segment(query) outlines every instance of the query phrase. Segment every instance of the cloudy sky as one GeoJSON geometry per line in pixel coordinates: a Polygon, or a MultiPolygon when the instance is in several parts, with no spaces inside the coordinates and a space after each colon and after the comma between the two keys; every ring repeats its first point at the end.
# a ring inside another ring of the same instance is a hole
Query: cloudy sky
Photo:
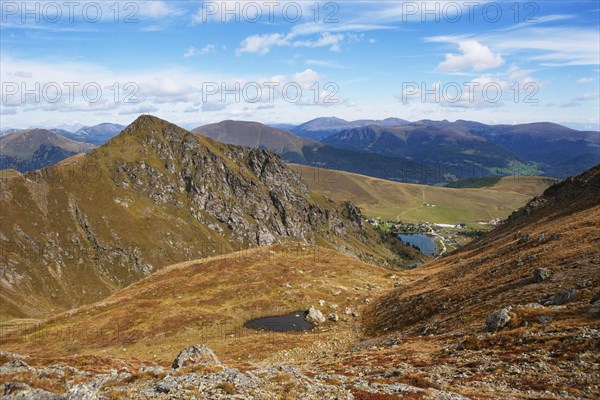
{"type": "Polygon", "coordinates": [[[551,121],[583,129],[598,129],[599,117],[600,12],[598,0],[561,2],[557,1],[504,2],[478,1],[346,1],[342,2],[240,1],[221,1],[127,1],[77,2],[55,1],[1,1],[0,75],[2,81],[1,128],[67,127],[108,122],[127,124],[143,113],[153,114],[189,128],[226,119],[254,120],[266,123],[300,123],[323,115],[349,119],[397,117],[407,119],[467,119],[490,123],[511,123],[551,121]]]}

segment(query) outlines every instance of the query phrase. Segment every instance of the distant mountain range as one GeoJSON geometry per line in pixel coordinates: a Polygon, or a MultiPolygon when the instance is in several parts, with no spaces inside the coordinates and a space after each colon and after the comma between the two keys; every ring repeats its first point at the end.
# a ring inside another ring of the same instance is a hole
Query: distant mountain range
{"type": "Polygon", "coordinates": [[[294,127],[288,129],[300,136],[312,139],[319,140],[332,134],[348,129],[363,127],[371,125],[386,126],[390,126],[403,125],[409,123],[409,121],[397,118],[389,118],[382,120],[364,120],[346,121],[346,120],[334,117],[320,117],[294,127]]]}
{"type": "Polygon", "coordinates": [[[63,131],[62,135],[71,139],[99,145],[104,143],[121,132],[126,127],[120,124],[102,123],[97,125],[84,127],[73,133],[63,131]]]}
{"type": "MultiPolygon", "coordinates": [[[[256,122],[228,121],[198,127],[193,131],[226,143],[271,150],[289,162],[357,173],[385,179],[405,182],[435,184],[457,180],[499,175],[543,175],[561,178],[581,172],[600,163],[600,131],[579,131],[556,124],[544,122],[513,125],[489,125],[472,121],[459,120],[455,122],[427,120],[411,122],[398,118],[379,120],[369,119],[350,121],[334,117],[318,118],[296,126],[289,124],[264,125],[256,122]]],[[[118,124],[105,123],[82,128],[73,133],[60,129],[50,129],[51,132],[76,141],[97,145],[101,145],[122,131],[124,127],[118,124]]],[[[20,165],[21,170],[61,159],[72,153],[60,153],[55,148],[49,156],[37,155],[36,162],[20,165]]],[[[5,130],[2,134],[14,133],[16,130],[5,130]]]]}
{"type": "Polygon", "coordinates": [[[514,125],[487,125],[476,122],[459,120],[455,122],[423,120],[401,126],[389,127],[372,126],[346,130],[326,137],[323,142],[333,146],[356,151],[366,151],[393,157],[403,157],[413,160],[425,160],[429,163],[435,163],[450,171],[457,168],[470,174],[471,169],[487,171],[489,175],[526,174],[534,173],[561,178],[583,171],[600,163],[600,132],[588,131],[579,131],[548,122],[514,125]]]}
{"type": "Polygon", "coordinates": [[[49,166],[78,153],[86,152],[94,148],[92,144],[79,142],[69,139],[51,131],[42,129],[31,129],[29,130],[15,131],[0,138],[0,169],[13,169],[24,172],[49,166]]]}
{"type": "Polygon", "coordinates": [[[389,157],[367,152],[354,151],[335,147],[306,138],[299,137],[291,132],[275,128],[255,122],[235,121],[224,121],[220,123],[207,125],[196,128],[192,131],[225,143],[240,145],[256,148],[268,149],[278,154],[288,162],[321,167],[336,170],[341,170],[363,174],[386,179],[418,183],[436,183],[441,179],[432,168],[424,164],[399,157],[389,157]]]}

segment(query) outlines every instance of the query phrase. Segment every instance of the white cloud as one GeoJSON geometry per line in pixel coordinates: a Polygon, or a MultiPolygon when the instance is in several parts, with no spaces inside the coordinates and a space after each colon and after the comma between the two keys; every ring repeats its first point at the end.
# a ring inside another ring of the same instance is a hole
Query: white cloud
{"type": "Polygon", "coordinates": [[[270,51],[271,47],[287,45],[288,41],[283,35],[278,33],[272,34],[263,34],[253,35],[246,38],[241,42],[241,47],[236,50],[237,54],[246,53],[258,53],[264,55],[270,51]]]}
{"type": "MultiPolygon", "coordinates": [[[[536,62],[543,66],[600,65],[600,30],[593,28],[571,27],[540,27],[535,24],[516,24],[513,29],[492,31],[478,35],[478,39],[506,56],[516,56],[522,60],[536,62]]],[[[444,35],[424,38],[427,42],[450,43],[458,43],[467,39],[465,35],[444,35]]]]}
{"type": "Polygon", "coordinates": [[[577,81],[575,82],[583,84],[585,83],[589,83],[593,82],[594,79],[590,77],[584,77],[577,79],[577,81]]]}
{"type": "Polygon", "coordinates": [[[488,46],[483,45],[477,41],[473,40],[463,40],[458,43],[461,54],[446,54],[445,60],[438,65],[437,70],[445,72],[456,72],[466,68],[470,68],[475,71],[481,71],[498,67],[504,63],[504,61],[500,54],[493,53],[488,46]]]}
{"type": "MultiPolygon", "coordinates": [[[[240,46],[236,51],[238,55],[244,53],[257,53],[263,55],[267,54],[274,47],[281,47],[285,46],[314,48],[323,47],[329,47],[330,51],[338,52],[341,51],[340,43],[348,36],[340,33],[336,34],[332,34],[328,32],[324,32],[317,38],[313,40],[292,40],[296,37],[296,33],[292,33],[285,35],[279,33],[258,35],[253,35],[248,37],[243,40],[240,46]]],[[[351,39],[356,42],[358,37],[352,36],[351,39]]]]}
{"type": "Polygon", "coordinates": [[[183,10],[173,6],[172,3],[168,4],[167,2],[160,0],[156,0],[152,1],[145,1],[136,3],[139,11],[137,13],[143,17],[154,19],[163,19],[167,17],[174,16],[182,15],[184,13],[183,10]]]}
{"type": "Polygon", "coordinates": [[[216,47],[212,44],[205,45],[202,49],[198,50],[193,46],[190,46],[184,53],[182,57],[187,58],[195,56],[203,56],[212,53],[216,51],[216,47]]]}
{"type": "Polygon", "coordinates": [[[321,37],[314,41],[306,40],[308,41],[296,41],[293,43],[293,47],[307,47],[311,48],[320,47],[325,47],[330,46],[330,50],[338,52],[340,51],[340,42],[344,41],[345,35],[343,34],[331,34],[326,32],[321,34],[321,37]]]}
{"type": "Polygon", "coordinates": [[[184,58],[188,58],[193,56],[197,54],[197,51],[195,47],[192,46],[188,48],[183,55],[184,58]]]}
{"type": "Polygon", "coordinates": [[[310,68],[298,73],[295,73],[292,77],[292,81],[299,84],[303,89],[306,89],[313,85],[315,82],[319,82],[321,78],[319,74],[310,68]]]}
{"type": "Polygon", "coordinates": [[[599,98],[599,93],[586,93],[581,96],[577,98],[576,98],[573,100],[580,101],[587,101],[597,99],[599,98]]]}

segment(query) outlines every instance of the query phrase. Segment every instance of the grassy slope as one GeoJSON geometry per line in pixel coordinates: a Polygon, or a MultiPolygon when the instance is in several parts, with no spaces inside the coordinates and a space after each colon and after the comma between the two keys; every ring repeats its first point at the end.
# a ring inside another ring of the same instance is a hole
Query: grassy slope
{"type": "Polygon", "coordinates": [[[298,165],[292,166],[299,172],[311,190],[318,192],[337,200],[348,199],[356,203],[367,216],[394,219],[398,218],[407,222],[416,222],[423,220],[439,223],[448,223],[464,222],[473,226],[479,221],[487,221],[493,218],[505,218],[513,211],[523,205],[533,196],[541,194],[548,184],[543,177],[503,177],[500,183],[490,188],[464,189],[456,189],[394,182],[341,171],[334,171],[298,165]],[[424,202],[437,205],[435,208],[422,206],[424,202]]]}
{"type": "Polygon", "coordinates": [[[194,343],[205,343],[215,350],[219,357],[232,361],[260,360],[269,357],[282,350],[298,347],[309,347],[317,341],[342,340],[343,334],[352,331],[355,318],[344,314],[345,306],[360,311],[370,292],[364,288],[366,284],[389,288],[393,282],[388,276],[388,270],[355,260],[329,249],[313,246],[276,245],[171,266],[150,276],[99,302],[58,315],[43,322],[39,329],[10,335],[0,342],[1,349],[52,357],[82,354],[112,355],[137,358],[149,361],[170,362],[181,348],[194,343]],[[271,315],[279,315],[307,308],[314,304],[326,314],[334,311],[342,318],[338,323],[327,322],[323,329],[308,333],[290,334],[259,333],[242,327],[247,319],[271,315]],[[339,304],[338,310],[327,309],[330,303],[339,304]],[[325,307],[318,307],[320,298],[328,303],[325,307]],[[292,286],[288,289],[284,287],[287,282],[292,286]]]}
{"type": "MultiPolygon", "coordinates": [[[[128,190],[114,183],[117,162],[136,162],[142,160],[167,176],[165,164],[154,152],[141,144],[145,137],[163,140],[150,131],[161,131],[163,122],[153,118],[147,128],[136,134],[121,134],[105,145],[84,155],[73,156],[50,168],[0,180],[3,242],[3,254],[18,267],[17,273],[32,278],[19,282],[19,277],[9,270],[3,277],[0,299],[0,320],[28,317],[40,318],[74,307],[99,300],[154,271],[177,262],[241,250],[248,247],[248,243],[234,242],[229,234],[222,235],[191,216],[188,207],[178,207],[173,204],[157,204],[148,196],[135,190],[128,190]],[[77,219],[75,209],[87,221],[99,246],[109,249],[123,249],[125,256],[113,256],[111,251],[102,251],[100,260],[77,219]],[[63,263],[46,257],[46,249],[59,254],[63,263]],[[142,265],[136,266],[136,254],[141,254],[142,265]],[[82,246],[71,244],[78,239],[82,246]]],[[[319,245],[338,249],[339,251],[364,255],[364,260],[389,259],[395,257],[385,246],[378,242],[379,237],[372,229],[366,230],[367,242],[362,242],[355,237],[341,238],[319,226],[326,238],[311,233],[319,245]]],[[[241,164],[234,148],[193,133],[186,133],[197,137],[201,145],[198,151],[222,157],[230,170],[252,181],[258,180],[248,168],[241,164]]],[[[311,194],[309,202],[325,208],[333,207],[321,195],[311,194]]],[[[189,204],[186,193],[175,193],[181,204],[189,204]]],[[[206,221],[217,223],[216,219],[203,212],[206,221]]]]}

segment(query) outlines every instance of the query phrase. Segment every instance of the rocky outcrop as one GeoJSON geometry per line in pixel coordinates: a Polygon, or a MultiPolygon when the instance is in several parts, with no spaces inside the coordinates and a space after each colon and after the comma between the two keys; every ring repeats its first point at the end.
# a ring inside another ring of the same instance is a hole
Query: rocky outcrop
{"type": "Polygon", "coordinates": [[[501,309],[497,310],[488,315],[486,319],[486,330],[489,332],[495,332],[500,330],[506,327],[508,323],[511,319],[509,313],[512,309],[511,305],[501,309]]]}
{"type": "Polygon", "coordinates": [[[324,323],[326,320],[324,316],[321,311],[317,309],[313,306],[311,306],[308,311],[307,315],[305,316],[305,320],[309,322],[313,323],[317,325],[324,323]]]}
{"type": "Polygon", "coordinates": [[[533,273],[533,278],[536,283],[540,283],[548,280],[553,276],[553,272],[551,269],[547,268],[536,268],[533,273]]]}
{"type": "Polygon", "coordinates": [[[549,304],[554,305],[561,305],[570,303],[577,300],[577,298],[575,289],[561,289],[549,300],[549,304]]]}
{"type": "Polygon", "coordinates": [[[172,369],[175,369],[190,365],[221,365],[221,364],[213,352],[206,346],[202,344],[197,344],[184,349],[176,357],[172,364],[172,369]]]}

